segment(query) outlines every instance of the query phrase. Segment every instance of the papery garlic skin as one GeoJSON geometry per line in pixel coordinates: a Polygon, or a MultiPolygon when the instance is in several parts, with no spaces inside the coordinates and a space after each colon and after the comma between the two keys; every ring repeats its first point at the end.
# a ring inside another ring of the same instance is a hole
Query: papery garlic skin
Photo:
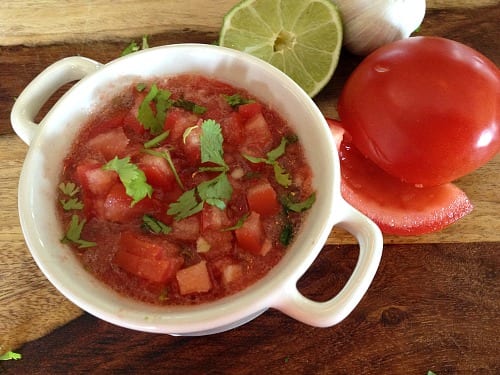
{"type": "Polygon", "coordinates": [[[425,15],[426,8],[426,4],[425,0],[332,0],[333,3],[337,5],[343,19],[344,35],[343,44],[351,52],[357,55],[366,55],[385,44],[401,39],[408,38],[412,32],[418,28],[422,22],[425,15]]]}

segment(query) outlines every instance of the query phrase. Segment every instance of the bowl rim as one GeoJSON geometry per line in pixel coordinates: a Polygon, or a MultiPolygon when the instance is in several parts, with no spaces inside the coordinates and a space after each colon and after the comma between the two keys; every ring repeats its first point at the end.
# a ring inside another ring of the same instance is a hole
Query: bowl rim
{"type": "MultiPolygon", "coordinates": [[[[121,303],[124,308],[110,308],[109,301],[103,304],[87,295],[82,296],[80,291],[60,281],[60,270],[54,273],[54,266],[42,253],[49,248],[40,240],[41,228],[35,227],[37,216],[31,212],[38,197],[36,189],[38,175],[32,172],[34,160],[43,156],[47,137],[40,135],[48,133],[40,130],[30,146],[21,173],[18,190],[19,194],[18,206],[22,229],[29,249],[38,266],[53,285],[66,297],[84,310],[104,320],[117,325],[142,331],[176,334],[206,334],[232,328],[254,318],[270,307],[277,307],[284,289],[293,287],[300,276],[305,273],[321,250],[331,230],[339,218],[333,209],[336,202],[341,202],[340,189],[340,169],[337,152],[330,152],[321,163],[321,167],[328,176],[326,180],[331,181],[332,189],[323,189],[320,194],[329,195],[321,202],[326,205],[321,212],[326,220],[317,226],[316,236],[308,242],[313,249],[308,254],[296,255],[289,250],[283,259],[263,278],[243,291],[213,302],[195,306],[167,308],[163,306],[153,306],[135,301],[131,304],[128,297],[119,296],[111,302],[121,303]],[[147,307],[148,314],[133,309],[140,306],[147,307]],[[327,216],[324,211],[332,211],[327,216]]],[[[319,109],[308,95],[286,75],[271,65],[250,55],[223,47],[202,44],[187,43],[156,47],[118,58],[104,65],[95,72],[83,78],[67,91],[51,109],[40,123],[40,127],[47,129],[47,123],[61,121],[53,119],[59,115],[64,104],[73,101],[73,97],[85,90],[102,85],[99,81],[109,74],[123,74],[132,61],[169,53],[213,53],[220,57],[241,60],[276,80],[281,86],[281,90],[286,90],[309,111],[309,115],[318,122],[318,134],[325,137],[323,147],[335,150],[332,137],[328,136],[328,125],[319,109]]],[[[244,86],[238,86],[257,96],[260,100],[260,96],[244,86]]],[[[98,283],[97,288],[108,287],[98,280],[93,280],[98,283]]]]}

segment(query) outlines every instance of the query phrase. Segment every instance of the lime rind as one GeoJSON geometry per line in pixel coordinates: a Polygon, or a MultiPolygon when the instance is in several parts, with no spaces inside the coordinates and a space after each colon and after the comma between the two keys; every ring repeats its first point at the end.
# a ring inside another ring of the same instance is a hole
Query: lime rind
{"type": "Polygon", "coordinates": [[[330,0],[243,0],[227,13],[224,19],[220,34],[219,45],[240,50],[265,60],[279,69],[289,76],[307,92],[311,97],[317,94],[330,80],[338,63],[342,42],[342,24],[337,8],[330,0]]]}

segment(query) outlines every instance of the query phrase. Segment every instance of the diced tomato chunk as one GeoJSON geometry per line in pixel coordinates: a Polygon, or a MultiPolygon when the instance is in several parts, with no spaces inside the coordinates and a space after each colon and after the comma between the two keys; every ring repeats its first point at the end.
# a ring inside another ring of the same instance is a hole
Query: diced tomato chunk
{"type": "Polygon", "coordinates": [[[199,293],[208,292],[212,288],[212,284],[208,270],[206,262],[202,260],[198,263],[189,267],[179,270],[176,275],[176,278],[179,286],[180,294],[183,295],[194,293],[199,293]]]}
{"type": "Polygon", "coordinates": [[[252,102],[254,103],[249,103],[240,105],[238,108],[238,112],[243,118],[243,119],[247,120],[262,112],[262,106],[261,104],[257,102],[252,102]]]}
{"type": "Polygon", "coordinates": [[[273,142],[272,134],[269,128],[269,126],[262,113],[258,113],[247,121],[244,126],[244,141],[242,145],[242,151],[253,156],[262,157],[270,150],[273,142]]]}
{"type": "Polygon", "coordinates": [[[165,241],[161,243],[155,242],[146,237],[130,232],[123,232],[118,243],[118,249],[114,257],[114,262],[120,267],[130,273],[156,283],[164,283],[174,278],[175,274],[181,267],[183,263],[183,259],[179,254],[179,250],[176,245],[165,241]]]}
{"type": "Polygon", "coordinates": [[[222,132],[224,139],[225,143],[234,147],[239,147],[243,141],[244,137],[243,131],[243,127],[244,121],[241,115],[237,112],[233,112],[226,118],[221,120],[221,124],[222,132]]]}
{"type": "Polygon", "coordinates": [[[247,200],[250,210],[254,211],[261,215],[267,216],[274,215],[278,213],[280,209],[280,205],[278,201],[276,192],[270,183],[266,180],[260,182],[257,184],[250,187],[247,191],[247,200]]]}
{"type": "Polygon", "coordinates": [[[147,181],[149,184],[156,188],[160,188],[165,190],[169,190],[176,183],[175,176],[166,159],[160,156],[146,154],[142,155],[138,164],[140,169],[145,173],[147,181]]]}
{"type": "Polygon", "coordinates": [[[214,206],[210,205],[205,205],[201,213],[201,228],[203,232],[210,230],[219,230],[228,227],[231,223],[229,219],[225,210],[222,210],[214,206]]]}
{"type": "Polygon", "coordinates": [[[84,193],[90,193],[97,196],[105,196],[118,179],[117,173],[113,171],[103,170],[101,164],[93,161],[87,161],[78,165],[76,169],[76,178],[84,193]]]}
{"type": "Polygon", "coordinates": [[[201,131],[201,126],[197,126],[192,128],[187,135],[183,140],[182,146],[187,159],[192,165],[196,165],[200,163],[201,157],[200,141],[201,131]]]}
{"type": "Polygon", "coordinates": [[[239,279],[243,276],[243,268],[241,264],[228,264],[223,268],[222,275],[222,281],[224,285],[227,285],[239,279]]]}
{"type": "Polygon", "coordinates": [[[194,215],[178,221],[174,221],[172,224],[172,231],[170,234],[172,237],[178,240],[192,241],[196,241],[199,236],[200,226],[200,222],[199,215],[194,215]]]}
{"type": "Polygon", "coordinates": [[[199,119],[197,115],[182,109],[178,108],[172,108],[169,112],[165,122],[164,130],[170,130],[169,138],[171,142],[176,142],[182,140],[185,130],[193,126],[197,125],[199,119]]]}
{"type": "Polygon", "coordinates": [[[263,253],[268,251],[270,249],[264,248],[265,236],[263,225],[261,221],[260,216],[258,213],[252,211],[241,227],[235,230],[236,239],[239,246],[246,251],[247,251],[256,255],[264,255],[263,253]]]}
{"type": "Polygon", "coordinates": [[[101,203],[103,206],[96,206],[96,215],[99,217],[112,222],[125,223],[131,220],[138,218],[147,213],[156,211],[157,207],[156,201],[147,197],[132,205],[132,199],[126,193],[125,188],[121,182],[114,185],[101,203]]]}
{"type": "Polygon", "coordinates": [[[129,143],[129,139],[124,132],[122,127],[114,128],[106,132],[99,134],[92,138],[87,142],[87,146],[94,152],[99,154],[103,156],[106,160],[110,160],[116,156],[121,157],[126,156],[127,152],[127,147],[129,143]]]}

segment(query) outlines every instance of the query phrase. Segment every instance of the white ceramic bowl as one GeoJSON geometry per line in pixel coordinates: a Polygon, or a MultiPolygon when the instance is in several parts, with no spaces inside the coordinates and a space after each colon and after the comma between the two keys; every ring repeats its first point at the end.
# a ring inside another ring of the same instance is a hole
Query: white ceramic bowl
{"type": "Polygon", "coordinates": [[[181,335],[201,335],[219,332],[236,327],[254,318],[269,308],[274,308],[304,323],[322,327],[334,325],[343,319],[353,310],[367,290],[377,270],[382,252],[382,235],[376,225],[345,202],[340,195],[340,169],[338,157],[327,123],[314,102],[290,79],[280,71],[258,59],[237,51],[215,46],[196,44],[178,44],[149,49],[123,57],[104,65],[82,57],[71,57],[58,61],[46,69],[28,85],[18,98],[12,110],[11,119],[14,130],[29,147],[19,182],[19,212],[22,228],[27,244],[36,263],[53,285],[70,300],[84,310],[106,321],[136,330],[181,335]],[[212,303],[186,307],[161,307],[138,302],[118,294],[85,271],[71,249],[60,242],[64,232],[57,218],[56,199],[57,184],[63,160],[72,142],[93,109],[114,90],[119,90],[123,83],[188,72],[202,74],[245,89],[281,113],[300,138],[313,171],[317,199],[300,233],[280,263],[264,278],[242,292],[212,303]],[[359,259],[350,279],[338,295],[326,302],[315,302],[302,295],[296,285],[320,252],[334,225],[345,228],[357,238],[360,246],[359,259]],[[38,125],[33,121],[45,101],[59,88],[71,81],[78,81],[52,108],[38,125]]]}

